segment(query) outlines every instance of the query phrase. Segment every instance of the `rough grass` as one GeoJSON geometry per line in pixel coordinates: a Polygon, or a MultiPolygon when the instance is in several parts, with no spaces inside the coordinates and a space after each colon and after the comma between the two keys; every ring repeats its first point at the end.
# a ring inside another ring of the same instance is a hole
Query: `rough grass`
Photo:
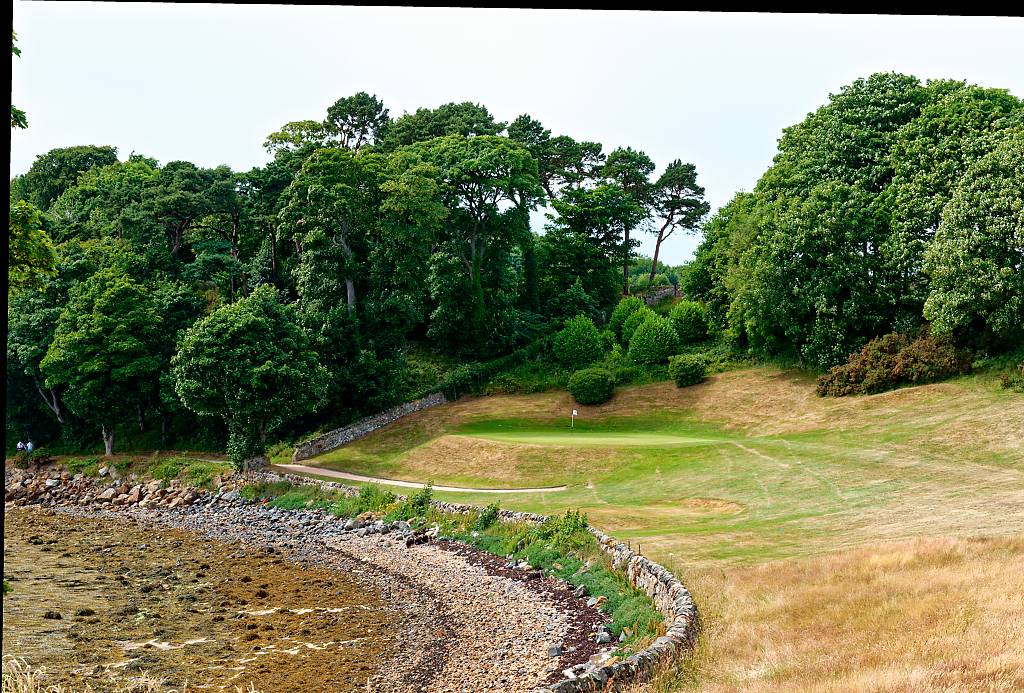
{"type": "MultiPolygon", "coordinates": [[[[670,382],[620,389],[609,403],[591,408],[573,404],[566,392],[467,399],[413,415],[313,462],[355,472],[470,486],[570,484],[568,491],[503,496],[502,506],[551,514],[571,507],[585,511],[594,523],[675,570],[692,589],[709,625],[697,655],[687,668],[654,684],[651,691],[693,687],[710,690],[1010,690],[1022,688],[1024,595],[1024,396],[1001,388],[989,371],[935,384],[837,400],[814,395],[814,375],[769,366],[717,374],[698,385],[680,389],[670,382]],[[578,408],[577,429],[568,430],[568,412],[578,408]]],[[[436,493],[439,497],[484,505],[494,499],[483,495],[436,493]]]]}

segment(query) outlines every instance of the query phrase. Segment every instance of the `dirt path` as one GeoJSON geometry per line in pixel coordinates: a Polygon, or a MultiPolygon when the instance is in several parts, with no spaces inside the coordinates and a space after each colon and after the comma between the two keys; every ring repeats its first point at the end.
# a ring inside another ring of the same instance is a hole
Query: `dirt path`
{"type": "MultiPolygon", "coordinates": [[[[288,473],[310,474],[353,481],[379,483],[408,488],[424,488],[426,483],[395,480],[353,474],[325,468],[294,464],[276,464],[271,467],[288,473]]],[[[564,485],[548,487],[493,489],[477,488],[471,488],[437,485],[432,485],[433,490],[438,491],[482,493],[540,493],[566,490],[568,487],[564,485]]]]}

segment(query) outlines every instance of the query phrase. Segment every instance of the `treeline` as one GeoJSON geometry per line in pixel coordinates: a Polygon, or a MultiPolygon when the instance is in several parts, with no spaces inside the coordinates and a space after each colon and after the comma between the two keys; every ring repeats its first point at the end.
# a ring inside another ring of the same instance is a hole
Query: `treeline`
{"type": "Polygon", "coordinates": [[[790,356],[821,369],[842,363],[873,337],[894,333],[920,334],[923,327],[975,351],[994,353],[1024,344],[1024,105],[1006,91],[946,80],[923,83],[911,76],[889,73],[855,81],[800,123],[784,130],[774,162],[751,192],[740,192],[704,226],[704,239],[682,281],[686,293],[705,302],[713,321],[729,339],[760,354],[790,356]]]}
{"type": "Polygon", "coordinates": [[[9,267],[7,440],[31,436],[39,442],[91,447],[101,434],[110,453],[116,429],[149,447],[228,445],[238,458],[260,452],[269,432],[296,432],[341,424],[392,405],[423,386],[410,375],[405,356],[409,342],[422,343],[460,363],[490,360],[538,340],[581,312],[601,323],[631,283],[667,283],[666,267],[656,259],[665,238],[696,229],[709,210],[694,165],[674,160],[657,177],[650,157],[627,146],[605,153],[601,144],[554,135],[528,114],[508,123],[498,121],[481,104],[453,103],[392,118],[380,100],[363,92],[333,103],[323,119],[288,123],[265,139],[270,162],[245,173],[175,161],[164,164],[135,153],[122,162],[113,147],[81,146],[52,150],[11,182],[11,247],[25,251],[9,267]],[[656,235],[655,257],[641,273],[633,258],[639,233],[656,235]],[[544,234],[532,233],[528,215],[542,204],[551,210],[544,234]]]}

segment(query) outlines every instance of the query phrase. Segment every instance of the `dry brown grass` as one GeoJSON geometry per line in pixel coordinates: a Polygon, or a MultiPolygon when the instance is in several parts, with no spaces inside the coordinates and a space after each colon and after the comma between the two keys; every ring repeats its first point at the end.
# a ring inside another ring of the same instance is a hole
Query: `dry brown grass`
{"type": "Polygon", "coordinates": [[[576,447],[558,447],[517,443],[506,443],[468,436],[454,435],[442,435],[414,449],[402,458],[402,477],[417,481],[432,478],[440,468],[449,476],[471,478],[489,478],[508,486],[528,486],[550,482],[554,485],[565,483],[564,469],[587,469],[596,474],[607,473],[612,467],[612,462],[618,456],[615,450],[587,449],[576,447]],[[553,455],[564,463],[563,467],[552,469],[550,462],[553,455]]]}
{"type": "Polygon", "coordinates": [[[813,559],[776,562],[749,568],[689,573],[677,566],[701,607],[704,631],[694,659],[683,669],[632,690],[653,693],[697,686],[702,691],[727,692],[812,691],[834,693],[852,691],[921,692],[1024,691],[1024,536],[987,539],[924,539],[862,548],[813,559]]]}

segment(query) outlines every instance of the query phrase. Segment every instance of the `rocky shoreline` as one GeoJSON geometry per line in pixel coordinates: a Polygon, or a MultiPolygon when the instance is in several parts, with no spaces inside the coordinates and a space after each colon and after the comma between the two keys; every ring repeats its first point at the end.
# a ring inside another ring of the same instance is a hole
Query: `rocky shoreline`
{"type": "Polygon", "coordinates": [[[607,616],[567,583],[510,565],[500,558],[454,542],[434,541],[432,535],[401,522],[342,520],[319,510],[287,511],[245,501],[229,483],[213,493],[176,485],[103,478],[99,481],[56,471],[32,474],[8,468],[5,478],[5,502],[16,505],[39,505],[52,512],[133,522],[143,527],[162,526],[186,531],[226,544],[234,543],[279,556],[293,564],[357,575],[362,582],[407,616],[393,635],[400,653],[383,662],[367,684],[370,690],[457,693],[464,691],[536,691],[606,664],[611,658],[609,645],[598,646],[607,616]]]}

